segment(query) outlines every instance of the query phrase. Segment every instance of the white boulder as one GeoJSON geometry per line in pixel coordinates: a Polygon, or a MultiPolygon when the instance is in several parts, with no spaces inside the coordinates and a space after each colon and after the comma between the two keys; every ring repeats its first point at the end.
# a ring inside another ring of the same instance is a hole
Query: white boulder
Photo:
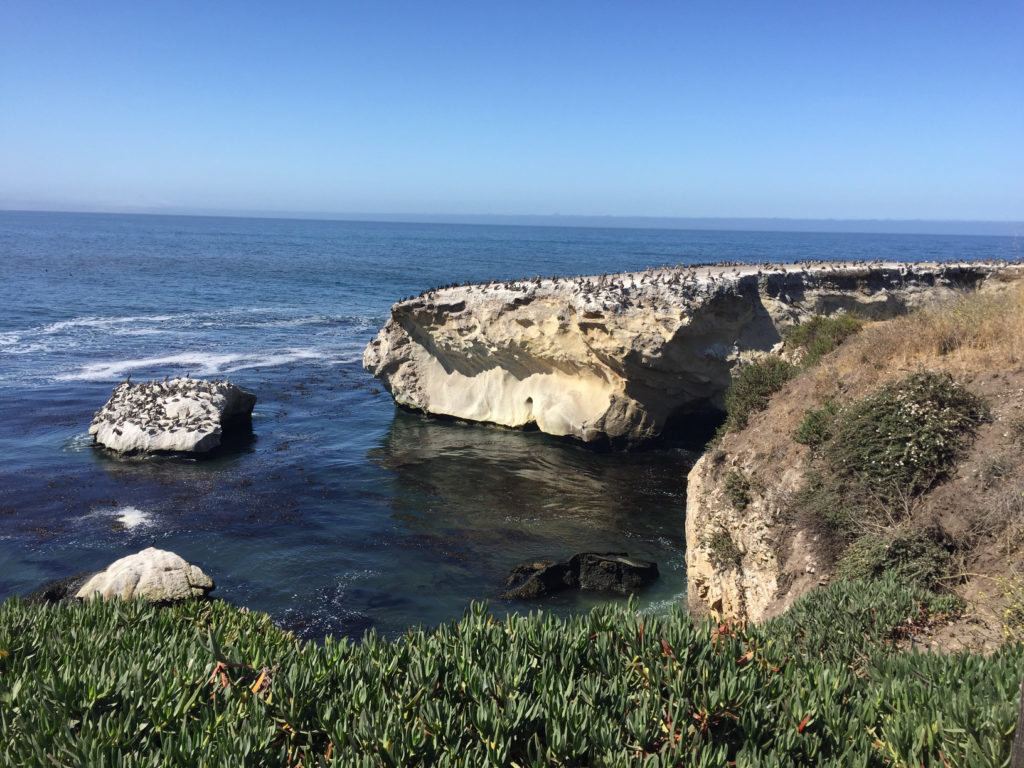
{"type": "Polygon", "coordinates": [[[239,422],[248,424],[256,399],[254,394],[229,382],[176,377],[170,380],[133,383],[129,379],[115,387],[107,404],[95,414],[89,429],[97,443],[120,453],[151,452],[172,452],[205,453],[220,445],[224,430],[239,422]]]}
{"type": "Polygon", "coordinates": [[[116,596],[125,599],[141,598],[160,603],[175,602],[195,597],[203,597],[215,587],[212,581],[199,567],[190,564],[174,552],[149,547],[135,554],[117,560],[106,569],[87,580],[75,596],[80,599],[91,600],[99,597],[106,600],[116,596]]]}

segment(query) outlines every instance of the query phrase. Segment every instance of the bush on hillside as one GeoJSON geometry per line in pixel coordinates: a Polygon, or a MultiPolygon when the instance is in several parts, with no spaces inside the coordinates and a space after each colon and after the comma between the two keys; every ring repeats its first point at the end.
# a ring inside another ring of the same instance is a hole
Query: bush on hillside
{"type": "Polygon", "coordinates": [[[834,435],[822,448],[829,469],[837,478],[860,487],[862,491],[876,496],[880,501],[891,505],[922,494],[953,468],[956,460],[973,438],[976,427],[988,418],[989,412],[985,402],[945,374],[922,372],[883,387],[876,393],[852,404],[843,410],[836,421],[834,435]]]}
{"type": "Polygon", "coordinates": [[[799,443],[815,448],[819,446],[832,437],[833,429],[839,410],[838,404],[832,400],[826,400],[821,409],[807,409],[804,418],[794,434],[794,439],[799,443]]]}
{"type": "Polygon", "coordinates": [[[835,349],[848,338],[858,332],[862,328],[863,322],[851,314],[839,314],[832,316],[817,315],[804,322],[790,328],[784,334],[785,345],[789,348],[799,348],[805,350],[803,361],[804,368],[815,364],[823,357],[835,349]]]}
{"type": "Polygon", "coordinates": [[[803,511],[826,522],[833,534],[843,539],[855,536],[865,523],[893,525],[908,514],[915,500],[948,474],[973,437],[977,426],[989,416],[985,402],[954,381],[949,375],[921,372],[882,387],[876,393],[839,409],[827,407],[808,412],[797,433],[801,441],[817,446],[822,457],[807,470],[805,486],[798,495],[797,504],[803,511]]]}
{"type": "MultiPolygon", "coordinates": [[[[779,391],[785,383],[799,372],[800,368],[776,355],[771,355],[741,368],[728,389],[725,396],[726,419],[717,432],[719,436],[731,431],[739,431],[747,426],[750,415],[766,408],[772,395],[779,391]]],[[[862,322],[848,313],[832,317],[816,316],[787,330],[784,336],[786,347],[805,349],[802,367],[806,368],[818,362],[820,358],[837,347],[848,337],[860,330],[862,322]]]]}
{"type": "Polygon", "coordinates": [[[742,564],[742,553],[727,530],[720,528],[709,535],[703,543],[707,550],[710,558],[716,567],[724,569],[736,569],[742,564]]]}
{"type": "Polygon", "coordinates": [[[771,396],[778,391],[797,371],[796,367],[776,356],[771,356],[742,367],[731,383],[725,395],[726,418],[719,430],[720,435],[727,432],[741,430],[747,426],[750,415],[766,408],[771,396]]]}
{"type": "Polygon", "coordinates": [[[953,560],[949,550],[928,531],[890,534],[883,532],[865,534],[853,542],[836,565],[836,577],[843,580],[874,579],[891,576],[901,583],[931,590],[949,587],[948,580],[952,572],[953,560]]]}
{"type": "Polygon", "coordinates": [[[743,473],[737,470],[732,470],[725,476],[724,485],[726,495],[735,511],[743,511],[749,504],[751,500],[751,483],[743,473]]]}

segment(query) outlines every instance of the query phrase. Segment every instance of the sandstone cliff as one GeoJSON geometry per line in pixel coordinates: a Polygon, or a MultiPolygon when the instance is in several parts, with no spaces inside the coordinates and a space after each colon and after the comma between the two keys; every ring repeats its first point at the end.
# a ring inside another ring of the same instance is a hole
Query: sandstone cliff
{"type": "Polygon", "coordinates": [[[959,289],[977,286],[997,268],[986,264],[880,264],[820,263],[813,265],[679,267],[624,274],[469,285],[435,290],[393,305],[388,322],[364,352],[364,366],[383,383],[399,405],[435,414],[514,427],[533,425],[545,432],[584,440],[634,443],[660,434],[669,418],[706,405],[719,406],[737,364],[773,350],[785,328],[812,315],[851,309],[866,317],[887,317],[959,289]]]}
{"type": "Polygon", "coordinates": [[[1024,566],[1024,369],[1024,268],[1018,265],[995,273],[976,293],[960,296],[949,305],[879,323],[871,323],[835,351],[785,384],[764,410],[751,416],[744,430],[726,433],[694,466],[688,476],[686,518],[688,605],[693,614],[716,612],[724,617],[760,621],[782,613],[799,597],[832,579],[850,544],[849,536],[835,537],[824,519],[808,512],[797,500],[811,472],[825,471],[816,453],[794,437],[808,409],[818,409],[830,402],[840,409],[867,397],[889,383],[924,370],[948,374],[991,406],[991,418],[979,427],[969,449],[935,486],[893,508],[889,524],[865,520],[855,535],[869,534],[881,541],[927,533],[954,566],[945,586],[955,585],[970,609],[959,632],[986,637],[962,640],[970,648],[990,647],[1003,638],[1002,585],[1016,585],[1024,566]]]}

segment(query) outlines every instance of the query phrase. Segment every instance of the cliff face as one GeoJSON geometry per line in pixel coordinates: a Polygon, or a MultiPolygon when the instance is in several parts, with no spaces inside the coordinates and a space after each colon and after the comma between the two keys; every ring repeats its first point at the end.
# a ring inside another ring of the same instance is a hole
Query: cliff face
{"type": "Polygon", "coordinates": [[[819,585],[819,579],[824,576],[816,532],[805,527],[791,525],[787,517],[793,497],[803,483],[804,447],[787,440],[771,440],[770,435],[754,435],[750,446],[735,438],[700,458],[688,476],[685,520],[688,606],[695,615],[713,611],[726,618],[737,618],[758,622],[782,612],[799,596],[819,585]],[[728,488],[736,482],[745,485],[746,503],[736,504],[728,488]]]}
{"type": "Polygon", "coordinates": [[[547,433],[590,441],[636,442],[658,435],[670,417],[704,405],[719,405],[736,364],[772,350],[785,328],[812,315],[852,310],[871,318],[889,317],[958,289],[975,287],[997,268],[991,265],[823,264],[809,266],[669,268],[629,274],[483,284],[435,290],[393,305],[389,321],[364,351],[364,367],[380,379],[399,405],[430,413],[514,427],[533,425],[547,433]]]}
{"type": "Polygon", "coordinates": [[[688,605],[692,614],[715,612],[723,617],[759,621],[781,614],[805,593],[827,583],[850,543],[846,535],[905,536],[923,532],[962,563],[952,584],[963,574],[982,574],[960,590],[977,616],[985,615],[1002,640],[999,594],[990,584],[1017,578],[1024,551],[1008,548],[1006,543],[1024,538],[1024,371],[1024,266],[1001,269],[976,292],[933,312],[868,325],[833,352],[786,383],[741,431],[729,431],[695,464],[688,476],[685,526],[688,605]],[[822,516],[800,504],[799,495],[813,472],[820,479],[828,469],[808,446],[797,442],[796,434],[808,411],[831,403],[839,408],[862,400],[888,384],[923,370],[948,374],[991,406],[992,417],[977,429],[976,437],[952,469],[923,494],[881,507],[880,520],[890,519],[889,530],[878,520],[864,519],[853,534],[836,535],[822,516]]]}

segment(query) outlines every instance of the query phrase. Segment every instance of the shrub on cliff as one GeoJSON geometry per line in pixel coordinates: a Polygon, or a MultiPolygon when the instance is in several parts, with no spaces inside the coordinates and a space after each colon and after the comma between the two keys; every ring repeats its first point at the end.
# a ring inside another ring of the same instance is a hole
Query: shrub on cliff
{"type": "Polygon", "coordinates": [[[833,316],[817,315],[804,322],[790,328],[783,334],[786,347],[804,349],[803,366],[808,367],[814,365],[824,356],[835,349],[849,337],[858,332],[862,326],[862,321],[852,315],[846,313],[833,316]]]}
{"type": "Polygon", "coordinates": [[[770,399],[797,371],[795,366],[776,356],[769,356],[761,360],[742,367],[731,383],[725,395],[726,418],[719,430],[719,434],[742,429],[746,427],[751,414],[766,408],[770,399]]]}
{"type": "Polygon", "coordinates": [[[843,580],[874,579],[890,575],[903,584],[913,584],[925,589],[939,589],[949,585],[945,581],[952,570],[952,556],[932,532],[923,530],[904,533],[874,532],[865,534],[852,543],[836,565],[836,577],[843,580]]]}
{"type": "MultiPolygon", "coordinates": [[[[726,419],[719,429],[718,434],[741,430],[747,426],[750,415],[767,407],[772,395],[779,391],[785,383],[799,372],[800,368],[777,356],[771,355],[741,368],[731,383],[725,395],[726,419]]],[[[805,350],[802,366],[806,368],[818,362],[823,356],[837,347],[847,338],[860,330],[863,322],[851,315],[844,314],[833,317],[816,316],[787,330],[784,336],[786,347],[805,350]]]]}
{"type": "Polygon", "coordinates": [[[830,470],[840,481],[847,483],[889,505],[901,503],[928,490],[951,469],[973,437],[975,428],[988,417],[987,404],[947,375],[922,372],[883,387],[877,393],[852,404],[838,415],[834,436],[823,445],[823,454],[830,470]]]}
{"type": "Polygon", "coordinates": [[[328,639],[321,645],[300,643],[259,614],[238,612],[226,604],[193,602],[166,609],[117,601],[47,607],[7,601],[0,610],[0,765],[278,765],[407,766],[751,765],[830,766],[903,764],[995,767],[1008,761],[1024,645],[1007,646],[991,657],[896,653],[898,639],[923,622],[955,609],[954,602],[889,582],[838,584],[805,597],[788,614],[761,627],[638,614],[630,608],[610,606],[562,621],[544,614],[495,620],[478,604],[458,622],[432,631],[414,630],[392,641],[369,633],[360,644],[328,639]]]}
{"type": "Polygon", "coordinates": [[[923,371],[882,387],[876,393],[839,409],[831,408],[808,412],[796,438],[819,446],[822,459],[807,472],[807,483],[799,499],[804,508],[825,517],[831,525],[848,531],[855,521],[870,520],[892,524],[906,516],[914,501],[947,474],[973,438],[975,428],[989,416],[986,403],[946,375],[923,371]]]}

